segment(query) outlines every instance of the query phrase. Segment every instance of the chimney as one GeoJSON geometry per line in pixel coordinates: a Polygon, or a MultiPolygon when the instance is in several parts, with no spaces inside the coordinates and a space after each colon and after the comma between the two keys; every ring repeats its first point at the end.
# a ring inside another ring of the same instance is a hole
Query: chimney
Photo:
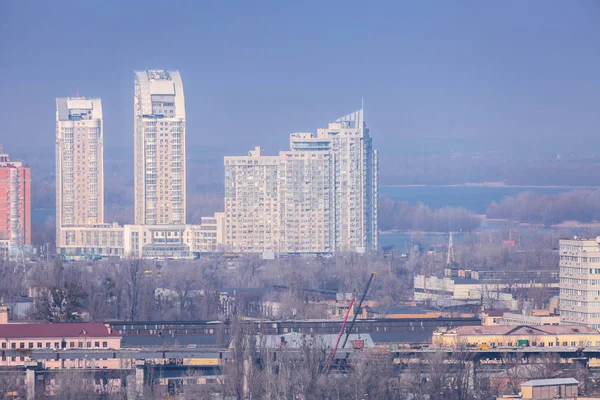
{"type": "Polygon", "coordinates": [[[9,309],[7,306],[1,305],[0,306],[0,325],[4,324],[8,324],[8,315],[9,309]]]}

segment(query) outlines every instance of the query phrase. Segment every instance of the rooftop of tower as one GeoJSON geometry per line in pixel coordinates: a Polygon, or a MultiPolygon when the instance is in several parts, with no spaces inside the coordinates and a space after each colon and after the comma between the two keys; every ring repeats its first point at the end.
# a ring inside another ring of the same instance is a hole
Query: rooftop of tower
{"type": "Polygon", "coordinates": [[[62,121],[84,119],[97,119],[102,118],[102,106],[100,98],[72,97],[68,97],[66,98],[56,98],[57,110],[57,121],[62,121]]]}
{"type": "Polygon", "coordinates": [[[171,76],[170,75],[167,71],[160,69],[152,69],[146,71],[149,80],[171,80],[171,76]]]}

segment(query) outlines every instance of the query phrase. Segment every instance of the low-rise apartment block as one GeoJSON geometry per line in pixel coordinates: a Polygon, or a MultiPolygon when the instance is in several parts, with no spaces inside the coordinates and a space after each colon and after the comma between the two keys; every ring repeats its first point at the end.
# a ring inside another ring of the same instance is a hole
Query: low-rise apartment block
{"type": "Polygon", "coordinates": [[[120,226],[116,223],[110,224],[99,224],[87,226],[74,226],[64,227],[59,230],[60,235],[57,241],[59,248],[59,254],[69,257],[118,257],[149,258],[190,258],[196,253],[203,253],[220,251],[224,240],[223,213],[217,213],[211,217],[203,217],[200,225],[128,225],[120,226]]]}

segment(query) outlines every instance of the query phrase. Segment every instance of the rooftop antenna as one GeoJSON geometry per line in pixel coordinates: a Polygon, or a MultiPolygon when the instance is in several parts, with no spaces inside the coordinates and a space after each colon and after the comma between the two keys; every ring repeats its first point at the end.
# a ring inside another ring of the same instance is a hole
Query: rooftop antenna
{"type": "Polygon", "coordinates": [[[79,94],[78,87],[76,89],[76,97],[79,98],[79,94]]]}

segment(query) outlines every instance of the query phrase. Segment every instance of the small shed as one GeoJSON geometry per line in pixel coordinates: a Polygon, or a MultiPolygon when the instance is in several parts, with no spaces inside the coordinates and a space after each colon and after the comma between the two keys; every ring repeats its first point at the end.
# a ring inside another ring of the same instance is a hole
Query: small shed
{"type": "Polygon", "coordinates": [[[522,399],[557,399],[576,398],[578,395],[578,388],[579,382],[573,378],[561,378],[557,379],[543,379],[527,381],[521,384],[522,399]]]}

